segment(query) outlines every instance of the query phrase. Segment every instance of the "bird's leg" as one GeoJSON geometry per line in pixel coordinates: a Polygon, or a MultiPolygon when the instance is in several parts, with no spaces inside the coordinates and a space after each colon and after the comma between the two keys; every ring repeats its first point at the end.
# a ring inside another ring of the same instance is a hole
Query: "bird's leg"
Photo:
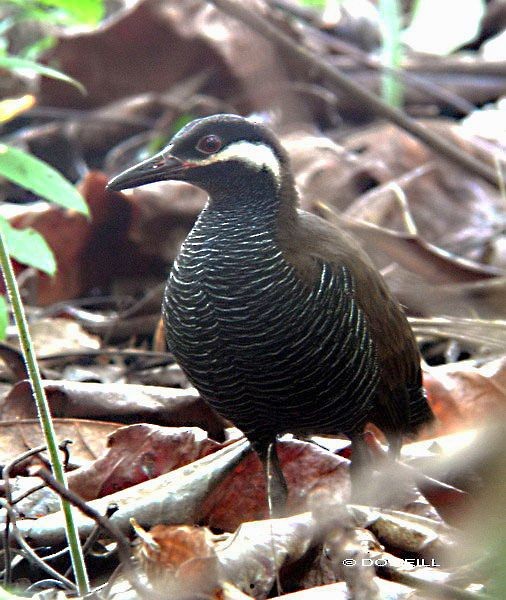
{"type": "Polygon", "coordinates": [[[371,457],[369,449],[365,441],[362,433],[356,433],[349,436],[352,443],[351,445],[352,453],[350,468],[351,488],[351,497],[353,502],[364,502],[368,497],[367,488],[372,470],[371,465],[371,457]]]}
{"type": "Polygon", "coordinates": [[[388,456],[385,464],[381,471],[383,481],[395,482],[395,486],[390,484],[383,487],[384,494],[383,499],[382,506],[389,507],[402,504],[404,498],[409,498],[412,493],[412,488],[417,485],[416,478],[410,470],[400,467],[399,463],[400,453],[403,441],[403,435],[397,432],[385,432],[388,442],[388,456]]]}
{"type": "Polygon", "coordinates": [[[270,518],[277,518],[285,516],[286,503],[288,492],[287,484],[282,471],[276,449],[276,440],[257,450],[264,469],[266,479],[267,499],[270,518]]]}
{"type": "Polygon", "coordinates": [[[276,448],[276,441],[269,443],[267,451],[267,459],[265,467],[267,483],[267,494],[270,518],[279,518],[285,516],[288,491],[287,485],[280,464],[276,448]]]}
{"type": "Polygon", "coordinates": [[[387,433],[386,435],[388,442],[388,455],[392,462],[395,462],[399,458],[402,445],[403,441],[402,436],[397,433],[387,433]]]}
{"type": "Polygon", "coordinates": [[[398,497],[403,485],[396,463],[402,444],[402,434],[390,432],[385,434],[389,443],[388,456],[384,458],[384,463],[378,473],[374,473],[374,449],[372,452],[364,438],[364,434],[355,434],[351,436],[352,444],[352,456],[350,468],[352,503],[371,504],[378,506],[392,506],[393,501],[398,497]]]}
{"type": "Polygon", "coordinates": [[[281,565],[276,546],[272,519],[284,517],[288,492],[287,484],[282,471],[276,449],[276,439],[266,444],[257,445],[256,450],[262,463],[266,480],[266,488],[269,517],[271,524],[271,546],[273,562],[275,570],[275,575],[277,595],[283,594],[278,567],[281,565]]]}

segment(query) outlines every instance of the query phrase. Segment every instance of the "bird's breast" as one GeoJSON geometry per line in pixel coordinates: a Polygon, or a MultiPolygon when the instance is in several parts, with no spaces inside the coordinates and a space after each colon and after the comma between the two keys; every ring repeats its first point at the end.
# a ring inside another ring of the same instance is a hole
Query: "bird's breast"
{"type": "MultiPolygon", "coordinates": [[[[193,233],[186,241],[173,267],[166,290],[166,315],[168,327],[176,333],[192,334],[203,342],[215,342],[226,346],[227,351],[240,352],[234,357],[235,362],[246,355],[261,361],[261,353],[270,350],[279,336],[283,336],[286,324],[280,317],[289,318],[290,309],[285,303],[295,304],[296,299],[303,302],[304,287],[267,232],[251,233],[247,236],[222,231],[214,235],[193,233]]],[[[182,347],[178,340],[174,340],[176,348],[182,347]]]]}
{"type": "MultiPolygon", "coordinates": [[[[287,262],[269,231],[245,231],[241,228],[202,231],[196,228],[185,242],[168,281],[164,302],[164,316],[169,347],[194,384],[217,410],[244,428],[251,420],[267,419],[275,430],[294,429],[294,419],[300,420],[302,430],[310,428],[310,422],[319,422],[318,430],[343,428],[346,423],[336,424],[336,415],[328,409],[336,403],[344,408],[353,401],[358,410],[369,404],[377,379],[374,351],[363,315],[354,300],[349,273],[344,269],[337,272],[322,264],[320,279],[312,286],[301,280],[293,266],[287,262]],[[280,410],[279,414],[273,414],[273,402],[280,410]]],[[[344,409],[341,420],[346,421],[349,416],[344,409]]]]}

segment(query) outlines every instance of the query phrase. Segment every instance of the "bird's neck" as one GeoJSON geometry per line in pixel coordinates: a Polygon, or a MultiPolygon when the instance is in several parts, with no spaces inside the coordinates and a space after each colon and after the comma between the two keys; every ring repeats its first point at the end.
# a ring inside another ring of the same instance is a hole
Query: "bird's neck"
{"type": "Polygon", "coordinates": [[[279,229],[295,222],[297,218],[297,194],[291,178],[285,179],[278,186],[270,177],[257,177],[248,182],[248,179],[232,182],[228,185],[209,189],[209,202],[202,216],[203,219],[215,221],[220,220],[224,229],[229,224],[235,227],[262,229],[274,232],[279,229]]]}

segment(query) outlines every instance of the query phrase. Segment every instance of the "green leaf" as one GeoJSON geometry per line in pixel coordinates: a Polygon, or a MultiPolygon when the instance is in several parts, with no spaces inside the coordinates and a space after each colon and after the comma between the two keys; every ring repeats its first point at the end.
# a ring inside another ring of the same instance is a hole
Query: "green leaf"
{"type": "Polygon", "coordinates": [[[0,68],[11,70],[27,70],[68,83],[76,87],[81,93],[86,94],[86,91],[84,87],[81,83],[69,76],[57,70],[38,63],[31,60],[14,56],[0,56],[0,68]]]}
{"type": "Polygon", "coordinates": [[[105,10],[103,0],[39,0],[40,4],[51,7],[60,8],[73,17],[76,21],[80,23],[93,25],[98,23],[104,18],[105,10]]]}
{"type": "Polygon", "coordinates": [[[57,39],[53,36],[46,36],[29,45],[23,48],[21,52],[23,58],[34,61],[44,52],[55,46],[57,39]]]}
{"type": "Polygon", "coordinates": [[[9,316],[8,305],[6,299],[4,295],[0,295],[0,340],[4,340],[6,337],[6,332],[9,321],[9,316]]]}
{"type": "Polygon", "coordinates": [[[75,210],[87,216],[89,212],[86,202],[73,185],[58,172],[46,163],[23,151],[0,143],[0,175],[46,199],[63,207],[75,210]]]}
{"type": "Polygon", "coordinates": [[[33,267],[50,275],[54,275],[56,271],[56,263],[54,255],[51,249],[41,234],[31,228],[21,229],[17,229],[11,226],[9,222],[4,218],[0,216],[0,228],[4,236],[8,251],[11,256],[20,263],[33,267]]]}
{"type": "Polygon", "coordinates": [[[39,0],[35,1],[21,0],[3,0],[3,4],[11,5],[16,7],[17,11],[16,16],[20,15],[22,19],[27,19],[34,18],[37,20],[48,20],[54,23],[81,24],[94,25],[100,22],[105,16],[105,9],[104,0],[39,0]]]}

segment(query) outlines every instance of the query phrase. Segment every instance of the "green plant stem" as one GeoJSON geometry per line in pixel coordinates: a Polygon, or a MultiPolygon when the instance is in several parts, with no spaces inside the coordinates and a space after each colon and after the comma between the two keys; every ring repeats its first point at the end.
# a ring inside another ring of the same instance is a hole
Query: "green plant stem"
{"type": "MultiPolygon", "coordinates": [[[[53,472],[58,482],[67,487],[65,473],[61,462],[52,420],[28,328],[25,313],[6,244],[3,235],[0,229],[0,264],[16,322],[23,355],[27,368],[37,408],[39,419],[43,430],[53,472]]],[[[89,583],[77,528],[72,514],[73,510],[67,500],[60,499],[66,527],[66,535],[71,557],[76,582],[80,596],[89,592],[89,583]]]]}
{"type": "MultiPolygon", "coordinates": [[[[382,63],[390,69],[399,69],[402,61],[402,46],[400,37],[401,31],[401,20],[399,0],[380,0],[379,5],[381,19],[382,39],[382,63]]],[[[385,72],[382,77],[382,97],[390,105],[398,108],[402,107],[403,101],[403,83],[390,72],[385,72]]]]}

